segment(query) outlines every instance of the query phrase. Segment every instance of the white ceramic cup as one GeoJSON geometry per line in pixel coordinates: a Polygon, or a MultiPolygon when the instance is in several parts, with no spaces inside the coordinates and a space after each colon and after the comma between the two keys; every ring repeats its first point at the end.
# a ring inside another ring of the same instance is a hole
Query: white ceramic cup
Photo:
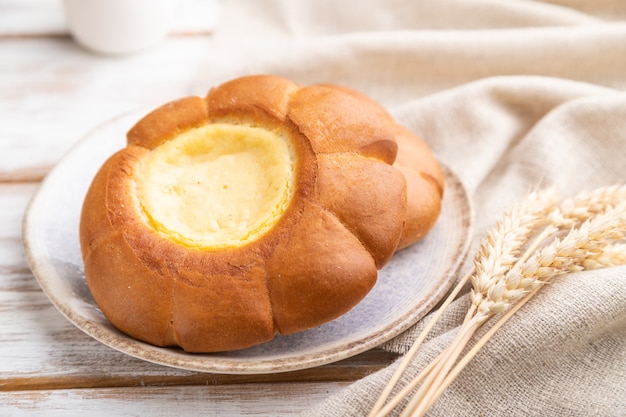
{"type": "Polygon", "coordinates": [[[154,45],[164,38],[170,30],[177,7],[178,0],[63,0],[63,4],[68,26],[72,35],[77,43],[92,51],[103,54],[125,54],[141,50],[154,45]]]}

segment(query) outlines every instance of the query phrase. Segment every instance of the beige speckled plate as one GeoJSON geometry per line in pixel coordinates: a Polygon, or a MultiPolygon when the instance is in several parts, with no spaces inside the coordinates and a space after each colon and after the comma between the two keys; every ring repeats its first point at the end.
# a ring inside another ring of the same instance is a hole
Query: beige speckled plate
{"type": "Polygon", "coordinates": [[[125,132],[146,112],[136,112],[120,116],[93,130],[51,171],[32,200],[24,217],[23,234],[25,249],[32,270],[42,289],[57,309],[78,328],[104,344],[138,358],[172,367],[205,372],[239,374],[273,373],[308,368],[334,362],[355,355],[391,339],[422,318],[447,292],[468,249],[472,226],[472,208],[462,184],[450,170],[446,169],[446,191],[441,216],[431,233],[421,242],[396,254],[380,272],[377,284],[364,300],[352,310],[338,319],[314,329],[289,336],[279,336],[267,343],[244,350],[213,354],[190,354],[178,349],[155,347],[133,339],[112,327],[96,305],[85,282],[78,238],[79,213],[86,190],[100,165],[114,152],[125,145],[125,132]]]}

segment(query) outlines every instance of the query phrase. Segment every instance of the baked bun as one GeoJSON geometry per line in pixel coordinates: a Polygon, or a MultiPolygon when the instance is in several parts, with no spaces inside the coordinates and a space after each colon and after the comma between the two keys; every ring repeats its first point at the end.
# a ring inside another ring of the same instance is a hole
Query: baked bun
{"type": "Polygon", "coordinates": [[[127,146],[109,158],[98,171],[85,197],[80,223],[80,240],[87,283],[99,307],[113,325],[130,336],[158,346],[179,346],[190,352],[210,352],[240,349],[271,340],[277,333],[290,334],[333,320],[355,306],[374,286],[378,270],[387,263],[395,251],[420,239],[431,229],[439,214],[444,182],[438,165],[429,148],[418,138],[395,123],[381,106],[359,93],[340,87],[325,85],[304,87],[276,76],[252,76],[236,79],[211,90],[205,98],[191,97],[168,103],[145,116],[127,133],[127,146]]]}

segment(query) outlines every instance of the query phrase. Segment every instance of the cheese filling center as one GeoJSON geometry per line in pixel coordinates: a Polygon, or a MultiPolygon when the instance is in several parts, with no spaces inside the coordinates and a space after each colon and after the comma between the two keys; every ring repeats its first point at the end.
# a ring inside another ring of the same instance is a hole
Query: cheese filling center
{"type": "Polygon", "coordinates": [[[138,201],[148,224],[163,236],[185,246],[199,248],[219,248],[240,246],[258,238],[276,224],[291,201],[295,180],[294,155],[289,138],[282,134],[255,127],[217,123],[187,131],[152,150],[138,169],[136,177],[136,193],[138,201]]]}

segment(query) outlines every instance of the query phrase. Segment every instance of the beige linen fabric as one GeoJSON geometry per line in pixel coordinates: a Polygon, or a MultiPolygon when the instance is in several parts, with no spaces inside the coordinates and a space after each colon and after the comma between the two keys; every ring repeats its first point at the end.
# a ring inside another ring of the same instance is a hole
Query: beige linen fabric
{"type": "MultiPolygon", "coordinates": [[[[359,89],[383,103],[399,121],[423,137],[445,164],[452,168],[466,185],[476,210],[475,236],[470,259],[485,231],[496,222],[503,211],[539,185],[553,185],[565,196],[583,190],[626,181],[626,3],[622,0],[556,0],[552,1],[494,0],[289,0],[247,1],[225,0],[222,17],[194,87],[194,93],[204,94],[209,87],[243,74],[267,73],[285,76],[303,84],[333,82],[359,89]]],[[[498,333],[438,401],[429,416],[626,416],[626,266],[563,276],[547,287],[498,333]]],[[[393,371],[394,365],[351,385],[305,415],[310,416],[365,416],[393,371]]],[[[415,374],[450,341],[469,303],[466,293],[459,298],[416,358],[407,376],[415,374]]],[[[391,351],[405,353],[423,324],[419,324],[382,347],[391,351]]]]}

